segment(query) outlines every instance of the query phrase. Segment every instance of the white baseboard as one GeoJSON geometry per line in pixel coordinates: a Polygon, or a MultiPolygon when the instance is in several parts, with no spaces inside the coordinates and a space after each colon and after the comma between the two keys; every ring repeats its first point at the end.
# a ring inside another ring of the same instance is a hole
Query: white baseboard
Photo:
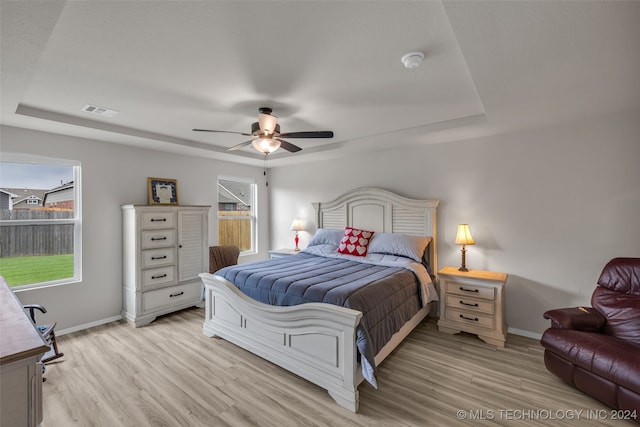
{"type": "Polygon", "coordinates": [[[123,315],[118,315],[114,316],[108,318],[99,320],[68,328],[60,330],[55,330],[56,336],[60,336],[71,333],[86,329],[108,323],[121,320],[123,315]]]}
{"type": "Polygon", "coordinates": [[[514,328],[508,327],[508,331],[507,332],[512,334],[526,337],[540,340],[542,336],[542,334],[536,333],[529,331],[514,328]]]}

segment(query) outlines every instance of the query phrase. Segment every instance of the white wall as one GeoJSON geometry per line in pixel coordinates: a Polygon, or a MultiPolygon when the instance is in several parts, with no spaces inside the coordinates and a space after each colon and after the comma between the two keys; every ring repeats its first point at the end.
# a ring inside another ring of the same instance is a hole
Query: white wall
{"type": "MultiPolygon", "coordinates": [[[[439,198],[441,202],[438,211],[438,267],[460,264],[460,247],[453,244],[458,223],[468,223],[477,245],[467,247],[467,267],[507,272],[509,276],[506,292],[506,319],[512,331],[536,336],[544,331],[549,322],[542,318],[543,311],[557,307],[590,304],[590,297],[602,268],[609,259],[618,256],[640,257],[640,228],[637,223],[640,210],[640,115],[636,114],[566,124],[550,129],[496,136],[457,142],[366,154],[356,159],[348,158],[274,169],[270,171],[272,248],[293,247],[293,232],[288,229],[293,217],[300,216],[313,220],[311,202],[330,200],[350,189],[361,187],[380,187],[414,198],[439,198]]],[[[305,246],[312,233],[301,233],[301,247],[305,246]]]]}
{"type": "MultiPolygon", "coordinates": [[[[120,206],[124,204],[147,204],[147,177],[177,178],[180,205],[217,205],[217,177],[221,175],[254,178],[258,183],[258,204],[268,210],[268,199],[262,169],[203,158],[184,156],[65,136],[2,126],[0,130],[2,145],[0,154],[10,152],[77,160],[81,161],[83,226],[83,275],[80,283],[16,292],[22,303],[39,303],[45,305],[48,311],[47,315],[37,317],[39,321],[57,320],[57,330],[72,329],[119,316],[122,309],[122,227],[120,206]]],[[[247,258],[266,257],[269,246],[268,218],[264,215],[259,222],[260,255],[247,258]]],[[[214,208],[209,213],[209,244],[217,244],[217,222],[214,208]]]]}

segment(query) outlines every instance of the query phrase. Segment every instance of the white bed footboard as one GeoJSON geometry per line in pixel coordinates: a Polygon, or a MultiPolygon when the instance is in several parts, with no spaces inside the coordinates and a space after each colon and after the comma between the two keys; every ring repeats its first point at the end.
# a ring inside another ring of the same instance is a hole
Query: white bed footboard
{"type": "Polygon", "coordinates": [[[358,410],[359,397],[357,388],[362,379],[357,361],[356,328],[362,317],[362,312],[328,304],[310,303],[293,306],[271,306],[251,299],[224,278],[203,272],[201,277],[205,286],[205,297],[206,309],[203,330],[205,335],[221,337],[257,355],[326,389],[337,403],[353,412],[358,410]]]}

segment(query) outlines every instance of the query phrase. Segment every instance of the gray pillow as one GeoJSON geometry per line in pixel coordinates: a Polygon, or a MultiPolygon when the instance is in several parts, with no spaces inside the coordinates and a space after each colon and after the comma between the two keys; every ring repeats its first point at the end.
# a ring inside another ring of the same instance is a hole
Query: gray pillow
{"type": "Polygon", "coordinates": [[[430,236],[419,236],[396,233],[376,233],[373,237],[369,245],[368,252],[373,253],[387,254],[405,257],[415,260],[417,262],[421,262],[427,247],[431,240],[430,236]]]}
{"type": "Polygon", "coordinates": [[[344,235],[344,230],[339,229],[337,230],[333,229],[329,229],[319,228],[311,240],[308,244],[308,246],[314,246],[324,244],[332,245],[338,247],[344,235]]]}

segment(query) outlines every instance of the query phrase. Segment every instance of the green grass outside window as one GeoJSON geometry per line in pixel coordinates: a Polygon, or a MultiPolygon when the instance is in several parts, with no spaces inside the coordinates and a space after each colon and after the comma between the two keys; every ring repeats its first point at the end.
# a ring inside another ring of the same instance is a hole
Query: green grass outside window
{"type": "Polygon", "coordinates": [[[16,286],[46,282],[74,277],[74,254],[66,254],[64,255],[24,256],[20,257],[0,258],[0,275],[4,277],[9,286],[16,286]]]}

